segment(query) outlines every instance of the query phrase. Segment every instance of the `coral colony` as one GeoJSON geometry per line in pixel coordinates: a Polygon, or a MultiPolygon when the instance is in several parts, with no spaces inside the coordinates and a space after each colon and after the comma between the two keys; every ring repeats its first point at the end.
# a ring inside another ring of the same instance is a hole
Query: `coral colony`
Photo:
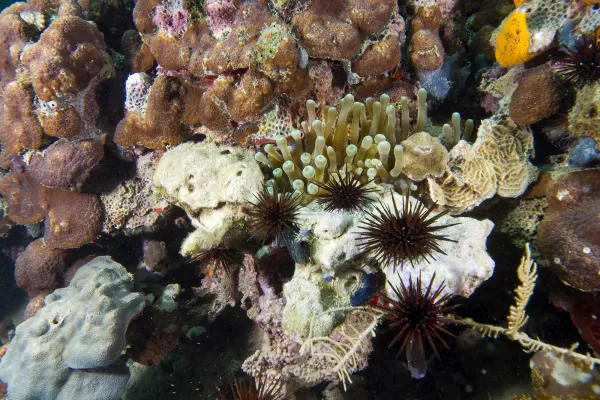
{"type": "Polygon", "coordinates": [[[515,399],[600,399],[600,2],[593,0],[136,0],[30,0],[6,5],[0,15],[0,399],[264,399],[322,398],[433,399],[502,398],[512,392],[515,399]]]}

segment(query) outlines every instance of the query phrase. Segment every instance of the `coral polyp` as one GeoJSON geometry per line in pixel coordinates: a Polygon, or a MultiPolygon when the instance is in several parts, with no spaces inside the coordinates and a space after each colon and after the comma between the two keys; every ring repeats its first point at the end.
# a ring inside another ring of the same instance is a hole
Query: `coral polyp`
{"type": "Polygon", "coordinates": [[[596,81],[600,78],[600,47],[598,43],[600,39],[600,34],[597,32],[583,36],[573,49],[566,47],[562,50],[565,54],[564,58],[555,66],[555,70],[567,81],[571,83],[576,87],[581,87],[588,83],[596,81]]]}
{"type": "Polygon", "coordinates": [[[294,193],[281,191],[277,184],[274,184],[271,191],[266,185],[255,197],[255,202],[249,202],[251,206],[248,212],[249,216],[248,225],[253,234],[261,238],[266,241],[280,238],[285,229],[295,229],[300,200],[294,193]]]}
{"type": "Polygon", "coordinates": [[[369,186],[375,179],[363,180],[364,171],[360,174],[349,172],[346,167],[346,172],[340,171],[331,174],[325,183],[314,182],[324,193],[317,195],[317,202],[323,204],[325,211],[343,211],[347,212],[360,211],[364,210],[371,200],[368,195],[377,190],[369,186]]]}
{"type": "Polygon", "coordinates": [[[445,348],[450,348],[442,335],[456,336],[444,328],[444,315],[452,311],[454,307],[447,304],[453,295],[444,294],[445,287],[444,282],[434,289],[435,272],[425,290],[424,289],[420,273],[415,283],[410,277],[407,286],[401,278],[399,287],[389,283],[389,286],[397,298],[397,301],[383,294],[379,295],[380,304],[377,305],[377,309],[382,312],[390,328],[397,332],[389,345],[391,347],[400,341],[400,347],[397,352],[396,357],[406,350],[408,357],[413,360],[425,360],[424,340],[428,343],[435,356],[439,358],[439,352],[436,345],[436,341],[440,342],[445,348]]]}
{"type": "Polygon", "coordinates": [[[284,382],[280,380],[269,381],[265,374],[260,374],[258,378],[254,377],[247,379],[236,377],[234,382],[230,387],[229,393],[225,393],[224,391],[219,391],[220,398],[223,400],[285,400],[292,397],[284,394],[284,382]]]}
{"type": "Polygon", "coordinates": [[[423,203],[411,204],[408,192],[403,201],[403,205],[399,208],[392,194],[392,208],[380,202],[378,209],[371,212],[367,211],[365,220],[361,226],[362,230],[359,234],[360,247],[372,256],[383,266],[391,266],[393,270],[398,266],[402,267],[408,261],[412,265],[420,259],[430,261],[435,253],[445,254],[440,245],[441,241],[456,242],[448,237],[437,233],[438,231],[457,224],[432,225],[450,211],[446,210],[434,216],[430,216],[435,207],[435,203],[428,209],[423,203]]]}

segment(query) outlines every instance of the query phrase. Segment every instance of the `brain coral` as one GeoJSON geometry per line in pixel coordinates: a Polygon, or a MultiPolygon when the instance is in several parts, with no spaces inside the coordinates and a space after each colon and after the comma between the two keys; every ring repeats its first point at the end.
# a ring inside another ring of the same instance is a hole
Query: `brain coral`
{"type": "Polygon", "coordinates": [[[45,306],[33,316],[19,325],[6,353],[0,361],[0,379],[8,384],[8,396],[13,400],[38,399],[71,399],[116,400],[121,398],[129,377],[128,369],[116,362],[125,347],[125,333],[132,318],[141,311],[144,305],[144,296],[132,292],[132,278],[123,267],[107,257],[98,257],[78,270],[68,287],[56,290],[45,298],[45,306]]]}

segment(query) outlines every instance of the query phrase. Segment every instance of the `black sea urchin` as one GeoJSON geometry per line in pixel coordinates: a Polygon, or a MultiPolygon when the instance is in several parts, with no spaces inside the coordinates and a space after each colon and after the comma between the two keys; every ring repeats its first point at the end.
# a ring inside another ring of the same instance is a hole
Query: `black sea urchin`
{"type": "Polygon", "coordinates": [[[373,188],[369,188],[368,185],[375,180],[372,179],[361,182],[364,172],[358,176],[352,172],[348,172],[347,169],[343,177],[341,172],[334,173],[330,173],[326,183],[312,182],[327,193],[317,195],[317,201],[324,205],[325,211],[344,211],[348,212],[364,210],[366,206],[371,200],[367,195],[377,190],[373,188]]]}
{"type": "Polygon", "coordinates": [[[272,193],[265,185],[256,197],[256,202],[249,202],[251,206],[248,212],[250,218],[248,222],[250,230],[257,236],[267,240],[276,239],[280,238],[285,228],[295,229],[296,225],[297,216],[300,204],[300,198],[293,193],[287,192],[280,192],[277,183],[272,187],[272,193]]]}
{"type": "Polygon", "coordinates": [[[367,216],[362,226],[363,231],[359,233],[359,247],[368,252],[383,266],[401,266],[408,260],[413,266],[418,259],[422,258],[428,261],[434,252],[445,254],[438,245],[440,241],[456,242],[448,237],[435,233],[445,228],[457,224],[433,225],[438,219],[447,214],[448,210],[442,212],[432,217],[428,217],[435,207],[434,203],[430,208],[426,208],[423,203],[419,202],[415,205],[410,204],[409,198],[411,194],[407,194],[404,199],[404,205],[400,211],[392,195],[393,209],[380,202],[380,209],[372,212],[367,212],[367,216]]]}
{"type": "Polygon", "coordinates": [[[232,249],[220,247],[216,247],[211,249],[200,252],[191,256],[188,263],[198,264],[206,270],[208,271],[212,271],[218,268],[222,268],[229,276],[235,266],[242,265],[242,254],[232,249]]]}
{"type": "Polygon", "coordinates": [[[236,377],[234,383],[230,387],[229,393],[226,393],[220,390],[219,394],[222,400],[286,400],[291,398],[291,395],[283,395],[284,382],[279,380],[268,382],[265,374],[260,374],[258,378],[242,378],[236,377]]]}
{"type": "Polygon", "coordinates": [[[600,79],[600,47],[598,43],[600,36],[597,32],[592,34],[586,35],[576,44],[574,48],[563,48],[562,50],[565,54],[564,58],[555,65],[555,70],[559,72],[565,80],[571,83],[576,87],[581,87],[586,84],[600,79]]]}
{"type": "Polygon", "coordinates": [[[379,294],[379,304],[375,307],[382,312],[390,328],[397,332],[391,342],[389,347],[400,341],[400,347],[396,355],[397,358],[404,350],[413,352],[412,358],[424,359],[424,353],[423,338],[427,341],[434,354],[439,358],[439,353],[435,344],[437,339],[444,347],[449,348],[441,334],[456,337],[444,328],[444,316],[455,308],[446,304],[453,295],[444,294],[445,287],[444,282],[434,290],[433,285],[435,277],[435,272],[424,293],[420,273],[415,285],[411,277],[407,287],[401,278],[400,281],[400,288],[388,283],[398,300],[394,300],[383,294],[379,294]]]}

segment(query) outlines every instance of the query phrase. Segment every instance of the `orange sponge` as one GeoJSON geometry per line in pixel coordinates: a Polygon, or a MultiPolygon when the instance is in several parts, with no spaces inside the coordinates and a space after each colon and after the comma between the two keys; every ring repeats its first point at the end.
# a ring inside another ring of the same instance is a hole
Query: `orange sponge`
{"type": "Polygon", "coordinates": [[[529,53],[529,43],[530,35],[526,21],[526,13],[516,9],[504,22],[496,40],[496,44],[495,53],[496,59],[502,66],[507,67],[521,64],[533,58],[535,55],[529,53]]]}
{"type": "Polygon", "coordinates": [[[513,0],[515,7],[518,7],[526,1],[528,0],[513,0]]]}

